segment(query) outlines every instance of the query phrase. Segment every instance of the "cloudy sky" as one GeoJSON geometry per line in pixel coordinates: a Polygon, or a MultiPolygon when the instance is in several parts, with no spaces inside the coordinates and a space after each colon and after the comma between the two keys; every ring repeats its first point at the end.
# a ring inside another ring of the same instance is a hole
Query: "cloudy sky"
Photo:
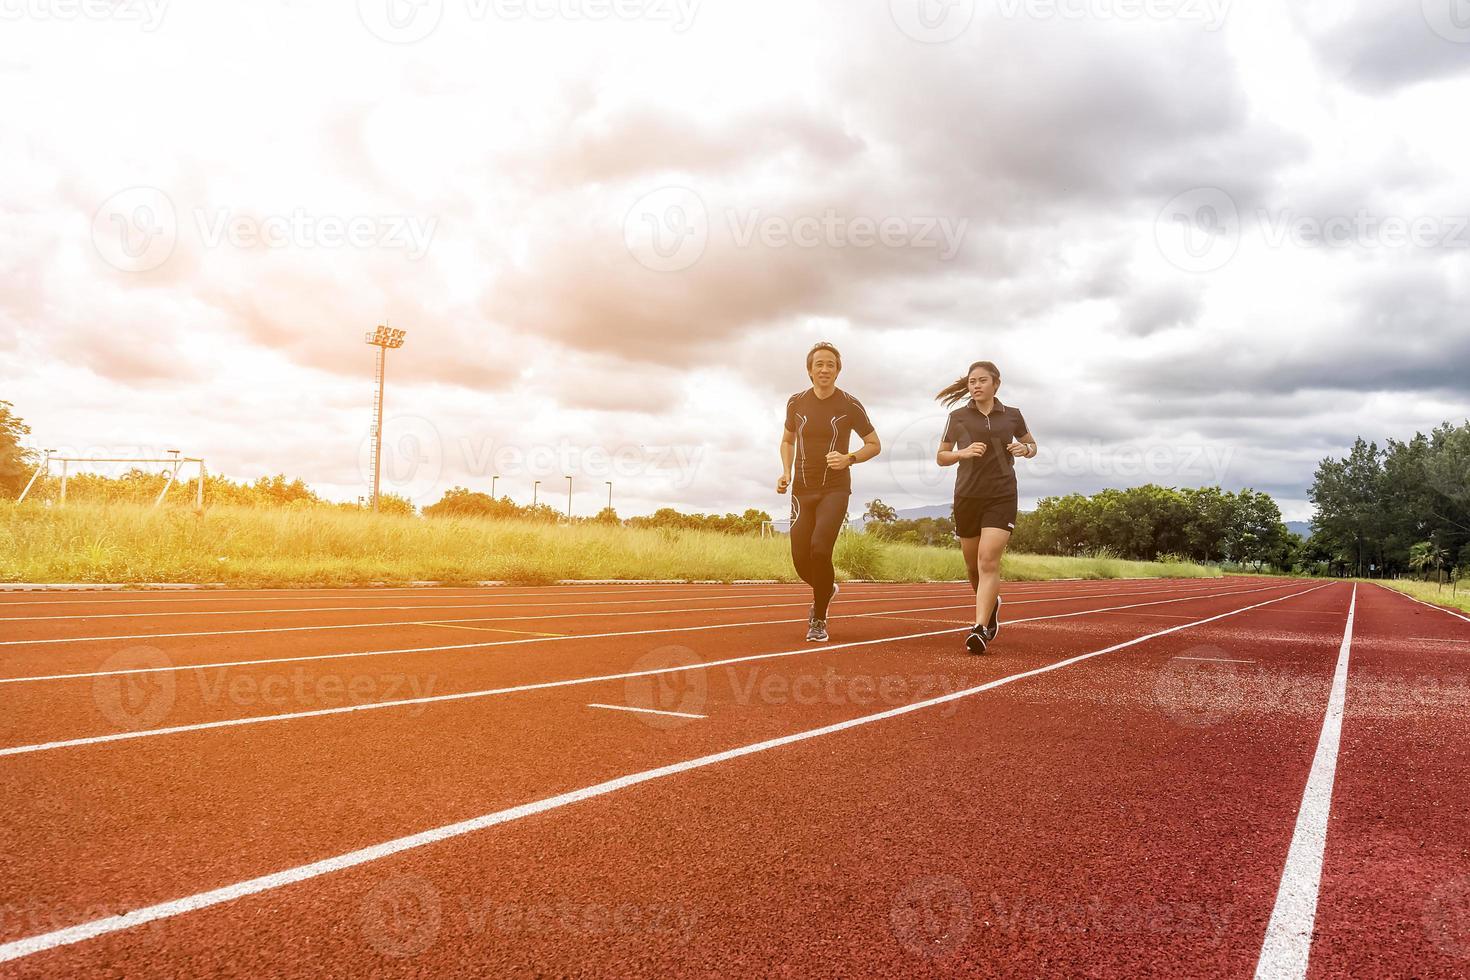
{"type": "Polygon", "coordinates": [[[300,0],[233,5],[140,0],[0,0],[0,392],[33,427],[35,447],[134,457],[177,447],[237,479],[284,471],[337,500],[364,494],[374,355],[362,335],[385,320],[408,334],[389,362],[386,487],[428,504],[456,483],[528,499],[538,478],[545,496],[594,512],[612,480],[619,511],[783,509],[773,490],[784,397],[807,386],[802,356],[817,339],[840,345],[846,366],[839,384],[865,402],[888,451],[856,472],[855,512],[873,496],[903,507],[947,501],[953,474],[931,465],[943,413],[932,395],[976,358],[1001,364],[1004,400],[1023,409],[1044,453],[1021,468],[1023,507],[1046,495],[1152,482],[1266,489],[1300,520],[1315,464],[1361,435],[1381,441],[1468,416],[1470,401],[1470,4],[1465,0],[300,0]]]}

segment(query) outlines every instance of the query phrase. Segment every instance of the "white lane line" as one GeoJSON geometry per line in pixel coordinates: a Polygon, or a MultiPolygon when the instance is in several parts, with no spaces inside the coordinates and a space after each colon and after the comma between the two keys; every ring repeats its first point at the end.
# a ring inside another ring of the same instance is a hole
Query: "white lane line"
{"type": "MultiPolygon", "coordinates": [[[[239,635],[374,629],[422,625],[425,621],[420,618],[412,621],[398,621],[252,628],[188,632],[49,638],[0,642],[0,646],[34,646],[72,643],[239,635]]],[[[808,605],[810,596],[805,596],[796,601],[716,607],[672,608],[607,611],[526,614],[510,616],[482,616],[458,618],[434,618],[435,623],[488,623],[569,619],[651,616],[784,608],[808,605]]],[[[899,602],[920,599],[961,598],[947,593],[884,596],[866,601],[877,602],[899,602]]],[[[554,608],[567,608],[567,603],[548,604],[554,608]]],[[[862,600],[854,598],[839,601],[839,605],[862,600]]]]}
{"type": "Polygon", "coordinates": [[[587,707],[592,708],[662,715],[693,719],[706,719],[707,715],[626,706],[595,703],[589,703],[587,707]]]}
{"type": "MultiPolygon", "coordinates": [[[[465,599],[478,598],[529,598],[558,596],[567,601],[587,596],[660,594],[665,598],[680,598],[671,594],[676,588],[689,591],[687,597],[699,597],[712,588],[736,588],[740,583],[721,583],[704,587],[648,585],[617,589],[593,589],[564,586],[546,586],[524,591],[514,591],[498,587],[468,590],[450,588],[421,590],[416,595],[386,595],[400,590],[387,588],[356,592],[342,590],[334,595],[311,590],[263,590],[274,594],[256,595],[194,593],[187,597],[153,597],[148,593],[132,593],[144,597],[107,599],[108,592],[87,599],[31,599],[6,601],[0,592],[0,610],[18,606],[111,605],[186,603],[255,602],[276,600],[363,601],[378,596],[401,600],[465,599]]],[[[853,594],[869,595],[881,591],[953,586],[957,589],[968,586],[964,581],[936,582],[901,583],[844,582],[843,586],[853,594]]],[[[799,583],[742,586],[739,595],[753,597],[776,597],[809,593],[807,587],[799,583]]],[[[1065,580],[1006,582],[1007,587],[1018,593],[1034,594],[1062,587],[1058,583],[1065,580]]],[[[1206,583],[1219,580],[1119,579],[1092,581],[1100,587],[1113,583],[1178,581],[1206,583]]],[[[234,611],[245,613],[256,611],[245,608],[234,611]]]]}
{"type": "Polygon", "coordinates": [[[971,688],[832,724],[628,775],[541,800],[399,838],[348,853],[178,899],[0,945],[0,962],[8,961],[273,890],[542,813],[666,777],[871,724],[973,696],[1008,684],[1054,671],[1186,629],[1216,621],[1312,592],[1314,588],[1146,635],[1028,671],[1017,673],[971,688]]]}
{"type": "MultiPolygon", "coordinates": [[[[63,615],[1,617],[0,622],[43,622],[81,620],[85,621],[130,618],[158,619],[183,617],[284,615],[314,613],[427,611],[443,609],[510,609],[548,607],[565,607],[573,602],[590,607],[649,604],[663,602],[693,602],[713,599],[796,598],[800,593],[791,592],[772,595],[743,593],[699,594],[684,596],[665,596],[643,599],[625,599],[579,602],[577,597],[548,602],[500,602],[385,604],[346,606],[284,607],[280,608],[126,612],[122,613],[83,613],[63,615]]],[[[914,590],[890,590],[896,593],[895,598],[902,598],[914,590]]],[[[871,596],[874,592],[866,591],[863,596],[871,596]]]]}
{"type": "MultiPolygon", "coordinates": [[[[1416,597],[1385,586],[1380,585],[1378,586],[1393,595],[1411,600],[1412,601],[1464,621],[1470,624],[1470,618],[1457,612],[1445,608],[1419,599],[1416,597]]],[[[1376,585],[1379,583],[1372,583],[1376,585]]]]}
{"type": "Polygon", "coordinates": [[[1255,973],[1256,980],[1293,980],[1306,977],[1312,942],[1346,695],[1348,666],[1354,625],[1357,586],[1354,586],[1324,721],[1297,819],[1275,903],[1255,973]]]}
{"type": "MultiPolygon", "coordinates": [[[[36,646],[91,642],[103,642],[283,633],[288,632],[319,632],[358,629],[373,629],[419,625],[422,620],[325,625],[312,625],[285,627],[267,627],[223,630],[52,638],[0,641],[0,646],[36,646]]],[[[808,605],[807,597],[798,601],[757,605],[585,613],[577,612],[451,619],[437,618],[440,623],[472,623],[534,620],[620,617],[767,609],[808,605]]],[[[1040,602],[1066,602],[1086,599],[1176,593],[1174,589],[1164,589],[1115,593],[1089,593],[1084,596],[1069,595],[1053,598],[1011,600],[1010,605],[1040,602]]],[[[862,601],[897,602],[918,599],[961,598],[946,592],[920,595],[902,594],[869,599],[866,595],[840,600],[838,606],[862,601]]],[[[567,603],[552,603],[547,605],[564,608],[567,603]]],[[[1210,593],[1189,592],[1190,595],[1206,595],[1210,593]]]]}
{"type": "MultiPolygon", "coordinates": [[[[294,613],[394,613],[398,611],[435,610],[465,610],[564,607],[581,598],[581,594],[551,602],[456,602],[450,604],[344,605],[303,605],[292,607],[240,610],[185,610],[167,613],[74,613],[67,616],[0,616],[0,623],[40,623],[63,620],[158,619],[168,617],[221,616],[289,616],[294,613]]],[[[801,598],[807,599],[803,592],[789,590],[780,592],[727,592],[723,594],[666,595],[645,599],[600,599],[580,605],[640,605],[652,602],[698,602],[711,599],[801,598]]],[[[855,598],[873,599],[887,597],[895,600],[909,598],[920,589],[942,588],[942,585],[924,585],[917,588],[860,589],[849,593],[855,598]]],[[[1129,590],[1110,595],[1154,595],[1160,592],[1176,592],[1180,589],[1152,589],[1148,591],[1129,590]]],[[[1032,589],[1032,591],[1010,591],[1007,595],[1038,595],[1055,589],[1032,589]]],[[[1061,602],[1077,596],[1070,592],[1052,599],[1031,599],[1035,601],[1061,602]]],[[[968,589],[957,588],[928,595],[965,595],[968,589]]],[[[421,597],[426,598],[479,598],[467,597],[421,597]]],[[[1109,595],[1090,591],[1085,595],[1109,595]]],[[[167,637],[172,633],[153,633],[167,637]]],[[[191,633],[177,633],[185,637],[191,633]]],[[[7,604],[0,604],[1,611],[7,604]]]]}
{"type": "MultiPolygon", "coordinates": [[[[570,634],[566,636],[376,650],[234,661],[212,662],[114,670],[0,678],[0,685],[33,683],[180,671],[279,664],[406,654],[448,652],[555,642],[708,631],[805,623],[805,619],[788,619],[700,625],[590,634],[570,634]]],[[[1226,597],[1286,587],[1277,584],[1256,588],[1199,595],[1193,593],[1175,598],[1019,620],[1007,620],[1008,624],[1037,622],[1179,602],[1226,597]]],[[[961,604],[857,614],[841,617],[845,619],[881,618],[892,614],[931,612],[973,607],[970,602],[961,604]]]]}
{"type": "MultiPolygon", "coordinates": [[[[531,683],[501,688],[479,690],[442,695],[367,703],[289,713],[253,716],[94,736],[17,746],[0,749],[0,758],[62,749],[241,726],[330,716],[364,711],[475,699],[696,670],[703,670],[740,663],[792,657],[953,634],[964,629],[949,629],[800,648],[641,671],[531,683]]],[[[1087,614],[1074,613],[1044,618],[1050,619],[1087,614]]],[[[1016,626],[1029,620],[1017,620],[1007,625],[1016,626]]]]}
{"type": "Polygon", "coordinates": [[[1252,660],[1247,660],[1223,658],[1201,657],[1177,656],[1171,659],[1176,660],[1210,662],[1234,663],[1239,664],[1254,664],[1258,661],[1252,660]]]}

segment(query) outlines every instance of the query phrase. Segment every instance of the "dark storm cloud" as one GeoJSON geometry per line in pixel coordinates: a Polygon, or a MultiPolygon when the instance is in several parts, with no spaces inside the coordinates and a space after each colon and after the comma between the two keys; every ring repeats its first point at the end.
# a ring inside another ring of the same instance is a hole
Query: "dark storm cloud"
{"type": "Polygon", "coordinates": [[[1121,300],[1117,327],[1125,333],[1145,337],[1162,330],[1193,326],[1203,307],[1203,291],[1195,287],[1172,284],[1156,284],[1137,287],[1121,300]]]}
{"type": "Polygon", "coordinates": [[[1340,308],[1349,311],[1337,325],[1296,337],[1289,322],[1264,331],[1252,342],[1216,335],[1190,353],[1119,366],[1126,379],[1157,394],[1191,398],[1210,395],[1224,388],[1253,395],[1288,395],[1298,392],[1409,392],[1470,397],[1470,332],[1465,329],[1465,311],[1470,295],[1459,276],[1426,270],[1397,269],[1376,273],[1345,289],[1340,308]]]}

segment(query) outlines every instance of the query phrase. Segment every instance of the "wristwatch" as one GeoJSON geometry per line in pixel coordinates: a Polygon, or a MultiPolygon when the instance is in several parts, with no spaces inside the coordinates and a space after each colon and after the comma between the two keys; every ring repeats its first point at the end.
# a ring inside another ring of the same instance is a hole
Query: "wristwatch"
{"type": "Polygon", "coordinates": [[[849,466],[857,465],[857,461],[855,455],[850,453],[848,457],[849,466]]]}

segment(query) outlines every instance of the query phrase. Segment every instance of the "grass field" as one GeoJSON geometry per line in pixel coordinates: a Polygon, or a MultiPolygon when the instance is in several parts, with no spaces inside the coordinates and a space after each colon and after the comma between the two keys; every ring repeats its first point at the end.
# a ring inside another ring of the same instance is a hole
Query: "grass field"
{"type": "Polygon", "coordinates": [[[1453,589],[1447,581],[1441,588],[1432,583],[1406,579],[1390,580],[1368,580],[1406,594],[1426,602],[1470,612],[1470,580],[1461,579],[1457,590],[1453,589]]]}
{"type": "MultiPolygon", "coordinates": [[[[673,529],[628,529],[621,526],[387,516],[325,508],[280,509],[212,508],[201,518],[187,510],[128,505],[51,507],[0,503],[0,582],[217,583],[239,587],[336,586],[423,581],[458,583],[492,580],[532,584],[568,579],[795,580],[785,538],[761,539],[673,529]]],[[[841,578],[919,581],[964,579],[959,550],[886,544],[860,534],[842,535],[835,556],[841,578]]],[[[1219,571],[1201,566],[1015,554],[1006,557],[1002,573],[1009,581],[1071,578],[1214,577],[1219,571]]]]}

